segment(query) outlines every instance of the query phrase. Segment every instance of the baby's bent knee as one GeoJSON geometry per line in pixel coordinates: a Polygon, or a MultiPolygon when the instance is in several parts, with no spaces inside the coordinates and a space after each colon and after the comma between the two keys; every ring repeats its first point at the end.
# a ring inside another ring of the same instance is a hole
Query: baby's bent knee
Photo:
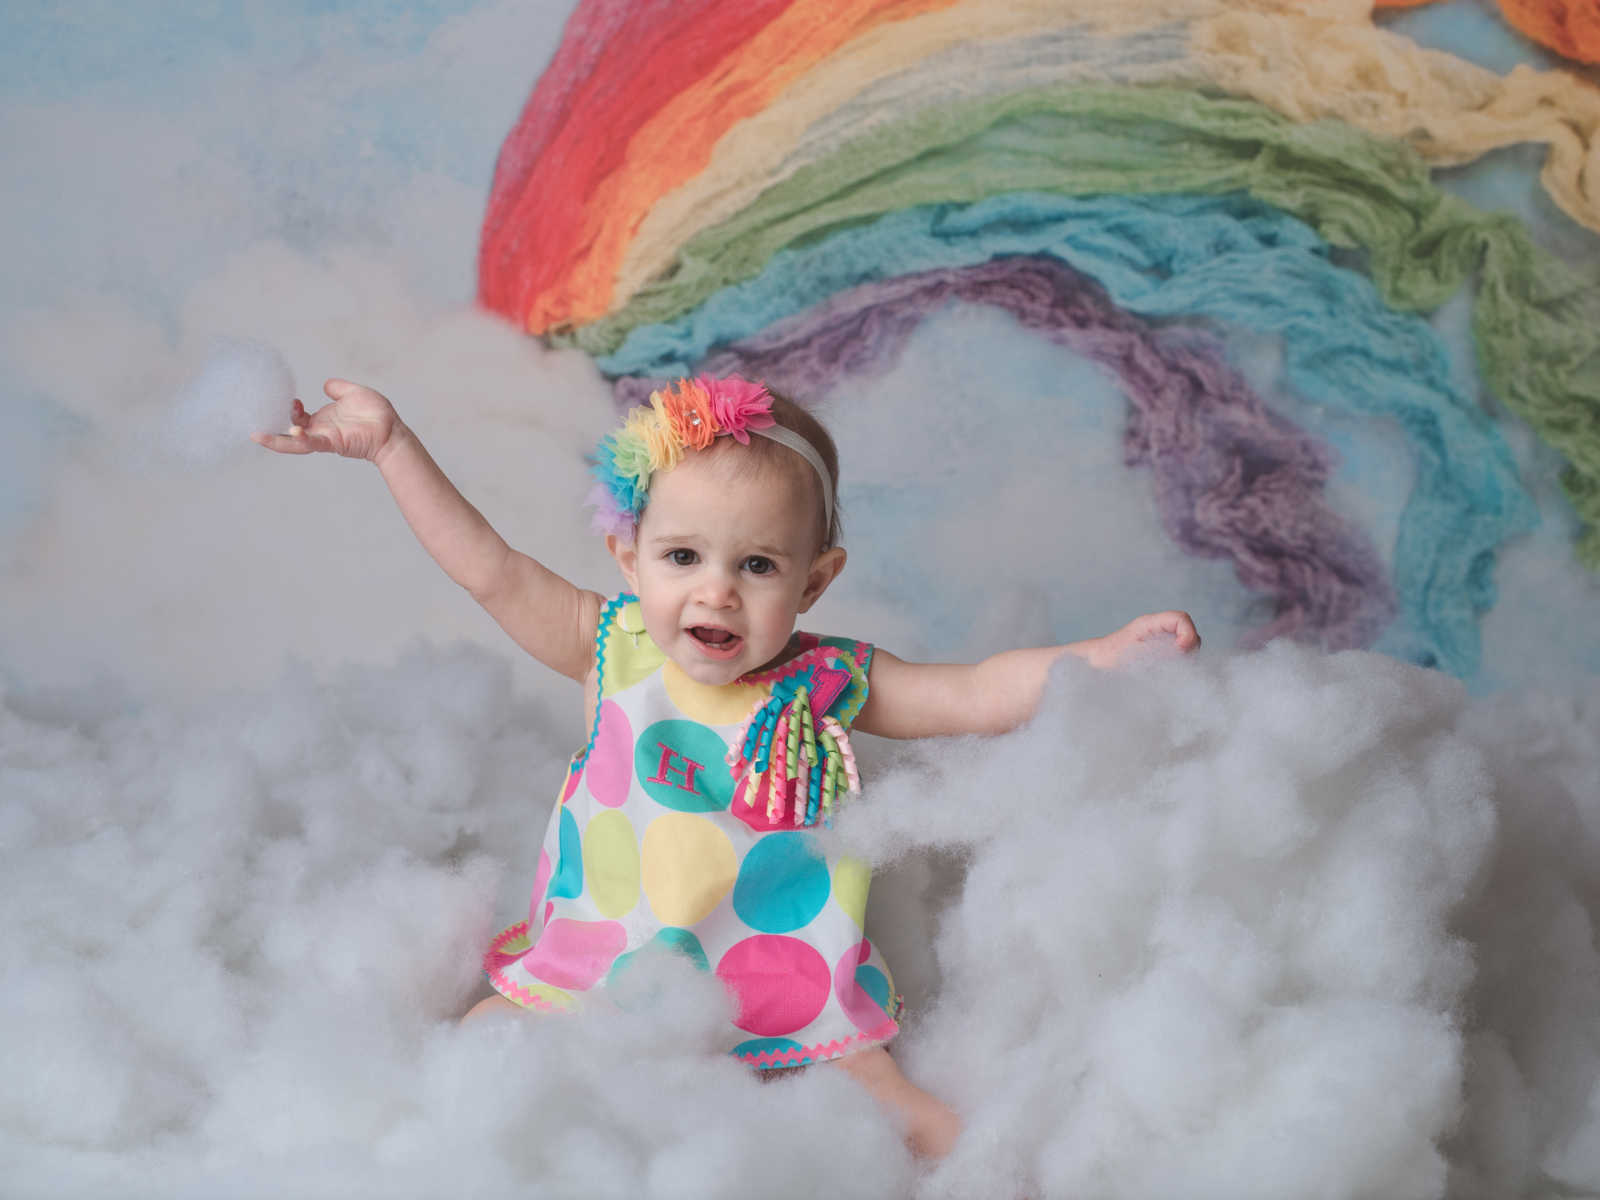
{"type": "Polygon", "coordinates": [[[510,1013],[522,1014],[527,1011],[502,995],[494,994],[480,1001],[474,1005],[463,1015],[458,1024],[465,1025],[487,1016],[510,1013]]]}

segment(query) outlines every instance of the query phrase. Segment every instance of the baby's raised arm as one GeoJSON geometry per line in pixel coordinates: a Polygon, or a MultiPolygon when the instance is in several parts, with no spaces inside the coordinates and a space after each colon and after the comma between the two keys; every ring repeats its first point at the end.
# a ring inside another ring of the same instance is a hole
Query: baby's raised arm
{"type": "Polygon", "coordinates": [[[253,440],[274,452],[294,454],[325,452],[374,462],[419,542],[452,579],[468,591],[518,644],[549,667],[581,682],[592,665],[594,636],[604,598],[580,589],[530,557],[511,548],[447,478],[386,398],[368,387],[334,378],[323,387],[331,402],[310,415],[296,399],[289,435],[253,434],[253,440]]]}
{"type": "Polygon", "coordinates": [[[1003,652],[974,665],[909,663],[878,649],[871,660],[869,697],[854,725],[866,732],[886,737],[911,738],[970,733],[1001,733],[1021,725],[1035,713],[1052,664],[1066,653],[1080,657],[1097,667],[1114,667],[1142,648],[1170,647],[1187,654],[1200,646],[1200,636],[1187,612],[1171,611],[1141,616],[1112,634],[1071,644],[1003,652]]]}

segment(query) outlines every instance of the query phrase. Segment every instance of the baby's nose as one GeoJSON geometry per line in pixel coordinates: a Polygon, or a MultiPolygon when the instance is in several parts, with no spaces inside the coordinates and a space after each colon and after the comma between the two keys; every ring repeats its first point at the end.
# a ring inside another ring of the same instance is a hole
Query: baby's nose
{"type": "Polygon", "coordinates": [[[698,591],[701,602],[714,607],[728,607],[737,601],[736,581],[728,572],[712,569],[704,572],[700,578],[698,591]]]}

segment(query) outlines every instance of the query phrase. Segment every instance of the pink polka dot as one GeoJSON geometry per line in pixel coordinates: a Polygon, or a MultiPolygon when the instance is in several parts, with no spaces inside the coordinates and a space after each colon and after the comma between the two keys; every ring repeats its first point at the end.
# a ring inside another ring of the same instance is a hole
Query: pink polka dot
{"type": "Polygon", "coordinates": [[[620,807],[627,798],[632,775],[634,740],[630,724],[622,709],[613,701],[607,700],[601,706],[599,724],[594,746],[586,762],[585,769],[590,792],[598,802],[609,807],[620,807]]]}
{"type": "Polygon", "coordinates": [[[552,861],[547,851],[541,848],[535,882],[530,896],[529,921],[530,932],[535,935],[544,923],[539,918],[540,907],[544,899],[553,869],[552,861]]]}
{"type": "Polygon", "coordinates": [[[574,770],[569,771],[565,781],[559,804],[565,804],[576,791],[584,773],[582,766],[574,770]]]}
{"type": "Polygon", "coordinates": [[[562,918],[550,922],[543,931],[536,945],[523,961],[527,970],[537,978],[560,987],[581,990],[588,989],[605,974],[626,945],[626,931],[620,923],[613,921],[586,922],[562,918]]]}
{"type": "Polygon", "coordinates": [[[813,947],[798,939],[782,935],[762,934],[743,939],[728,950],[717,965],[716,973],[736,996],[738,1007],[735,1025],[759,1036],[777,1036],[797,1031],[815,1020],[827,1002],[831,981],[827,963],[813,947]]]}
{"type": "Polygon", "coordinates": [[[845,952],[838,961],[833,976],[834,989],[843,1010],[859,1031],[869,1034],[879,1031],[891,1020],[889,1015],[857,981],[857,968],[868,962],[871,952],[870,943],[864,938],[858,945],[845,952]]]}

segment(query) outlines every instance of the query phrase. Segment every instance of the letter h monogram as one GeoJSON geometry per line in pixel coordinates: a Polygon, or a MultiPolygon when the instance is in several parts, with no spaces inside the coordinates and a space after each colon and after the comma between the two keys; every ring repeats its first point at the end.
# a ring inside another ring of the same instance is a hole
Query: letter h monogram
{"type": "Polygon", "coordinates": [[[694,794],[699,794],[695,785],[696,772],[704,769],[703,765],[691,760],[663,742],[657,744],[661,752],[657,772],[647,782],[667,784],[694,794]],[[672,777],[673,772],[682,774],[682,781],[672,777]]]}

